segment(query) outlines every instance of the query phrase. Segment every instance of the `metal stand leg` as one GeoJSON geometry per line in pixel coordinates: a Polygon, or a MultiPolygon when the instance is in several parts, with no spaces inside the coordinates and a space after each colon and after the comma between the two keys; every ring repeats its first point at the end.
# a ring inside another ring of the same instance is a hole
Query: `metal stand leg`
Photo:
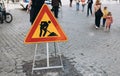
{"type": "Polygon", "coordinates": [[[48,43],[46,43],[47,51],[47,67],[49,67],[49,50],[48,43]]]}
{"type": "Polygon", "coordinates": [[[32,72],[33,75],[33,72],[35,64],[36,55],[37,49],[37,43],[35,46],[35,53],[33,61],[32,72]]]}
{"type": "Polygon", "coordinates": [[[63,62],[60,49],[59,46],[59,44],[57,44],[58,52],[60,52],[59,56],[60,54],[60,57],[61,65],[64,72],[63,62]]]}
{"type": "Polygon", "coordinates": [[[56,43],[54,41],[54,45],[55,55],[56,58],[56,43]]]}
{"type": "MultiPolygon", "coordinates": [[[[63,66],[61,54],[60,55],[60,59],[61,65],[59,66],[50,66],[49,59],[49,47],[48,43],[46,43],[46,47],[47,57],[47,66],[45,67],[40,67],[36,68],[38,67],[35,68],[36,55],[37,56],[38,56],[37,53],[37,47],[38,47],[36,43],[35,49],[35,53],[33,61],[32,72],[33,75],[34,70],[41,70],[45,69],[43,70],[48,69],[61,68],[65,69],[63,67],[63,66]]],[[[56,48],[56,45],[54,43],[55,47],[56,48]]],[[[55,48],[55,53],[56,51],[56,50],[55,48]]],[[[59,51],[59,46],[58,49],[59,51]]]]}

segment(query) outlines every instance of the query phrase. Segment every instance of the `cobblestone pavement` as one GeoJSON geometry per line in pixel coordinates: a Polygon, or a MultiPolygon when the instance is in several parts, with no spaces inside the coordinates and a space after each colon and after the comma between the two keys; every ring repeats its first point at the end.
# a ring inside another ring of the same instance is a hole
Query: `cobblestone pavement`
{"type": "MultiPolygon", "coordinates": [[[[108,9],[112,12],[114,20],[114,22],[112,25],[110,33],[103,30],[105,29],[101,27],[100,29],[96,30],[94,27],[94,17],[90,16],[86,18],[86,12],[76,12],[74,4],[72,8],[67,7],[69,6],[67,5],[63,5],[62,10],[62,12],[60,11],[59,19],[58,20],[63,29],[68,37],[68,41],[66,42],[59,43],[60,47],[60,49],[65,57],[70,58],[70,61],[73,62],[74,67],[77,69],[78,73],[80,73],[84,76],[120,76],[120,58],[119,60],[120,54],[120,33],[119,35],[120,29],[120,19],[119,12],[120,4],[103,4],[103,6],[108,6],[108,9]]],[[[30,26],[29,19],[29,14],[19,8],[19,4],[10,4],[9,8],[9,12],[12,14],[14,19],[12,23],[8,24],[9,23],[0,24],[0,76],[26,76],[22,69],[23,62],[26,61],[32,60],[34,55],[34,49],[35,45],[31,44],[27,45],[23,43],[25,37],[31,25],[30,26]]],[[[43,54],[45,53],[44,51],[43,54]]]]}

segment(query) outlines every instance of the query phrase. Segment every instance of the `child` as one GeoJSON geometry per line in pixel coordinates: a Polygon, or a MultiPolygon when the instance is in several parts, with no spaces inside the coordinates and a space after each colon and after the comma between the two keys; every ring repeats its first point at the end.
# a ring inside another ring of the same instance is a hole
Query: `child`
{"type": "Polygon", "coordinates": [[[103,12],[102,10],[103,14],[103,28],[105,25],[106,19],[108,12],[107,7],[104,7],[103,12]]]}
{"type": "Polygon", "coordinates": [[[106,19],[106,30],[110,31],[111,24],[113,23],[113,20],[111,12],[108,12],[106,19]]]}

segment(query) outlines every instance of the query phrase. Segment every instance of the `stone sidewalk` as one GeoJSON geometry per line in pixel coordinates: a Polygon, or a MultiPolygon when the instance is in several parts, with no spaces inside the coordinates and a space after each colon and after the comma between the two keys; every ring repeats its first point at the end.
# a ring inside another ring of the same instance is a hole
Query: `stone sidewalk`
{"type": "MultiPolygon", "coordinates": [[[[114,18],[114,22],[113,24],[110,32],[105,32],[102,27],[98,30],[97,31],[94,27],[94,17],[86,17],[86,12],[82,13],[81,11],[76,13],[74,4],[72,8],[67,7],[69,6],[67,5],[63,5],[62,10],[62,14],[61,12],[58,20],[62,27],[68,37],[68,42],[60,43],[60,48],[64,56],[70,59],[69,61],[74,63],[72,64],[77,69],[78,73],[82,74],[84,76],[119,76],[120,74],[119,70],[120,62],[119,56],[120,52],[120,39],[119,41],[120,36],[119,31],[120,33],[120,18],[119,14],[120,10],[119,11],[120,5],[118,4],[108,4],[101,6],[108,6],[109,10],[113,12],[112,13],[114,18]],[[61,19],[61,13],[63,17],[61,19]]],[[[35,44],[31,44],[27,45],[23,43],[25,37],[31,25],[30,26],[29,19],[29,14],[28,14],[24,11],[20,9],[19,4],[12,5],[11,3],[12,9],[10,6],[8,11],[12,14],[14,19],[12,23],[8,24],[7,23],[1,24],[0,25],[0,76],[26,76],[26,75],[23,71],[23,70],[22,66],[24,62],[29,61],[33,59],[34,53],[35,44]]],[[[43,52],[42,50],[42,54],[46,55],[44,50],[43,52]]],[[[53,51],[50,52],[53,53],[53,51]]]]}
{"type": "Polygon", "coordinates": [[[86,17],[86,10],[83,14],[80,10],[80,12],[76,12],[75,10],[75,6],[66,10],[63,11],[68,13],[63,15],[64,19],[62,20],[61,20],[63,27],[65,30],[69,38],[69,41],[62,46],[62,45],[60,46],[65,48],[64,49],[63,53],[68,57],[72,57],[75,59],[72,59],[76,62],[75,66],[79,72],[83,74],[83,76],[119,76],[120,74],[119,69],[120,71],[119,65],[120,59],[118,58],[120,53],[120,47],[119,49],[120,43],[120,39],[119,41],[120,35],[119,37],[120,27],[120,16],[118,16],[120,11],[119,12],[120,5],[118,4],[103,4],[102,7],[107,6],[109,10],[110,11],[111,11],[113,16],[114,22],[112,25],[111,30],[110,32],[106,32],[105,33],[104,28],[101,27],[99,30],[96,30],[94,27],[94,17],[88,16],[90,17],[86,17]],[[64,46],[68,45],[67,46],[67,47],[64,46]],[[67,22],[67,26],[66,24],[67,22]],[[68,12],[69,11],[71,12],[68,12]]]}

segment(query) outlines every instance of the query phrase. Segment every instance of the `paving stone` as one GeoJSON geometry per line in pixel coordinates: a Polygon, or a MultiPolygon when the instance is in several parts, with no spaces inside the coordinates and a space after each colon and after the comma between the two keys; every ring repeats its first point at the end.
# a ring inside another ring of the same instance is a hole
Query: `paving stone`
{"type": "Polygon", "coordinates": [[[59,76],[57,72],[50,72],[45,75],[43,76],[59,76]]]}
{"type": "Polygon", "coordinates": [[[16,76],[26,76],[25,73],[21,73],[16,76]]]}

